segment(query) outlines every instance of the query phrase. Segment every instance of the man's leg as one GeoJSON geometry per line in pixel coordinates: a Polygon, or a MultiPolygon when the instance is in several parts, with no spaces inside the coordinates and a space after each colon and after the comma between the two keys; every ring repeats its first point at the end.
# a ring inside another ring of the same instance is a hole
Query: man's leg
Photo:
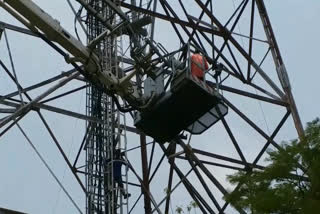
{"type": "Polygon", "coordinates": [[[124,187],[123,182],[121,177],[116,177],[115,180],[118,184],[118,188],[119,187],[121,192],[125,199],[126,198],[131,196],[131,194],[127,193],[124,189],[124,187]]]}

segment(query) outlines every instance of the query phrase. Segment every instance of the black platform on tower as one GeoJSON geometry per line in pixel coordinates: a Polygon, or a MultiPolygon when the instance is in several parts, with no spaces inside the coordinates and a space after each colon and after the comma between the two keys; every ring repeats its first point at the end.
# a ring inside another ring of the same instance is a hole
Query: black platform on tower
{"type": "Polygon", "coordinates": [[[139,112],[135,121],[135,126],[146,134],[152,137],[158,142],[163,143],[171,140],[179,134],[183,129],[193,134],[200,134],[209,128],[227,114],[228,110],[227,106],[223,104],[221,95],[215,90],[202,81],[191,75],[188,75],[188,72],[182,72],[172,81],[170,91],[166,92],[155,104],[153,107],[143,112],[139,112]]]}

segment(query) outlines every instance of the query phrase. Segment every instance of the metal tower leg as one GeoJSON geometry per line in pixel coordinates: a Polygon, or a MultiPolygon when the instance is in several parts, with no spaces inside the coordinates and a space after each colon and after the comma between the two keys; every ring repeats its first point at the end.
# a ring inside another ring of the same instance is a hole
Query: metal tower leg
{"type": "Polygon", "coordinates": [[[286,98],[289,104],[290,104],[290,108],[295,125],[297,131],[300,139],[304,138],[304,130],[295,102],[291,89],[291,87],[289,79],[286,68],[280,53],[280,50],[277,43],[271,24],[264,2],[261,0],[256,0],[256,2],[263,25],[268,41],[270,44],[271,52],[274,60],[278,75],[278,77],[281,83],[283,89],[286,95],[286,98]]]}

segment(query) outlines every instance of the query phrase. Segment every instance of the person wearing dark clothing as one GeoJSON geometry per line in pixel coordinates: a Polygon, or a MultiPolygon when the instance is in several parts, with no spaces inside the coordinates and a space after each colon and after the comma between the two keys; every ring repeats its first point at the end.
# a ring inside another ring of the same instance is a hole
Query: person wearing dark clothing
{"type": "MultiPolygon", "coordinates": [[[[113,178],[115,183],[117,183],[117,184],[120,189],[121,193],[124,197],[125,199],[131,196],[131,194],[126,192],[124,188],[124,186],[122,178],[122,165],[126,165],[126,163],[121,154],[120,151],[116,150],[114,156],[114,158],[112,162],[113,172],[113,178]]],[[[110,163],[110,159],[109,158],[106,162],[106,164],[108,164],[110,163]]]]}
{"type": "Polygon", "coordinates": [[[116,160],[116,158],[113,162],[113,175],[114,181],[118,184],[118,188],[119,186],[121,192],[125,199],[131,196],[131,194],[126,192],[124,189],[124,187],[122,177],[121,171],[122,165],[125,165],[124,160],[116,160]]]}

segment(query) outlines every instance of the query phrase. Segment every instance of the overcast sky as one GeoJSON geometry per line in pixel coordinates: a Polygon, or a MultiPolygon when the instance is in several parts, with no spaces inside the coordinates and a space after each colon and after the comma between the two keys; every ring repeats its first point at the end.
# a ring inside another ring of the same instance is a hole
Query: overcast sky
{"type": "MultiPolygon", "coordinates": [[[[320,90],[318,66],[320,50],[318,21],[320,20],[320,2],[315,0],[306,1],[296,0],[265,0],[272,24],[290,79],[297,105],[303,124],[319,116],[319,107],[318,94],[320,90]]],[[[0,207],[4,207],[34,214],[47,213],[77,213],[75,208],[61,191],[57,184],[40,161],[16,127],[0,139],[0,168],[1,172],[0,185],[0,207]]],[[[71,68],[61,57],[43,42],[31,37],[8,31],[9,40],[13,54],[15,66],[20,83],[24,86],[28,86],[58,74],[71,68]]],[[[44,157],[80,207],[84,212],[85,204],[84,195],[49,137],[36,113],[31,113],[20,123],[44,157]]],[[[85,124],[80,120],[45,112],[45,115],[66,152],[68,156],[74,156],[83,136],[85,124]]],[[[59,20],[64,27],[73,33],[73,15],[65,0],[45,1],[36,0],[36,2],[47,12],[59,20]]],[[[73,95],[62,101],[53,102],[52,104],[78,112],[85,112],[86,94],[82,92],[73,95]]],[[[156,39],[169,49],[174,49],[180,45],[175,40],[168,39],[171,31],[162,23],[158,23],[156,39]]],[[[4,72],[0,68],[0,96],[16,90],[15,86],[10,81],[4,72]]],[[[277,140],[291,140],[297,136],[292,124],[292,119],[288,119],[288,128],[284,129],[277,140]]],[[[198,148],[219,151],[231,155],[235,154],[227,145],[218,147],[214,144],[204,144],[198,148]]],[[[214,134],[219,141],[225,138],[225,134],[219,132],[218,125],[199,139],[210,139],[214,134]]],[[[0,44],[0,58],[10,67],[7,51],[3,35],[0,44]]],[[[238,137],[244,141],[250,141],[257,136],[241,134],[243,131],[238,123],[232,123],[231,127],[239,131],[238,137]]],[[[2,9],[0,9],[0,21],[22,26],[2,9]]],[[[182,198],[184,193],[182,189],[178,194],[173,206],[186,204],[191,200],[182,198]]],[[[270,128],[277,116],[266,108],[264,109],[270,128]]],[[[81,86],[80,82],[74,81],[65,87],[65,90],[81,86]]],[[[253,149],[247,145],[242,145],[245,151],[249,156],[253,149]]],[[[264,124],[261,113],[256,113],[258,123],[264,124]]],[[[129,141],[137,143],[137,137],[129,134],[129,141]]],[[[166,179],[159,178],[158,182],[165,184],[167,178],[167,174],[162,174],[166,179]]],[[[133,197],[139,195],[139,190],[133,189],[133,197]]],[[[34,97],[43,90],[39,90],[30,94],[34,97]]],[[[134,161],[139,152],[130,154],[134,161]]],[[[240,2],[236,0],[229,0],[225,3],[232,6],[232,1],[240,2]]],[[[256,108],[260,111],[256,102],[250,109],[256,108]]],[[[246,26],[245,20],[242,20],[241,26],[246,26]]],[[[155,189],[154,193],[163,191],[161,189],[155,189]]],[[[217,168],[216,175],[220,177],[220,172],[217,168]]],[[[160,171],[166,173],[165,168],[160,171]]],[[[132,143],[130,147],[136,144],[132,143]]]]}

